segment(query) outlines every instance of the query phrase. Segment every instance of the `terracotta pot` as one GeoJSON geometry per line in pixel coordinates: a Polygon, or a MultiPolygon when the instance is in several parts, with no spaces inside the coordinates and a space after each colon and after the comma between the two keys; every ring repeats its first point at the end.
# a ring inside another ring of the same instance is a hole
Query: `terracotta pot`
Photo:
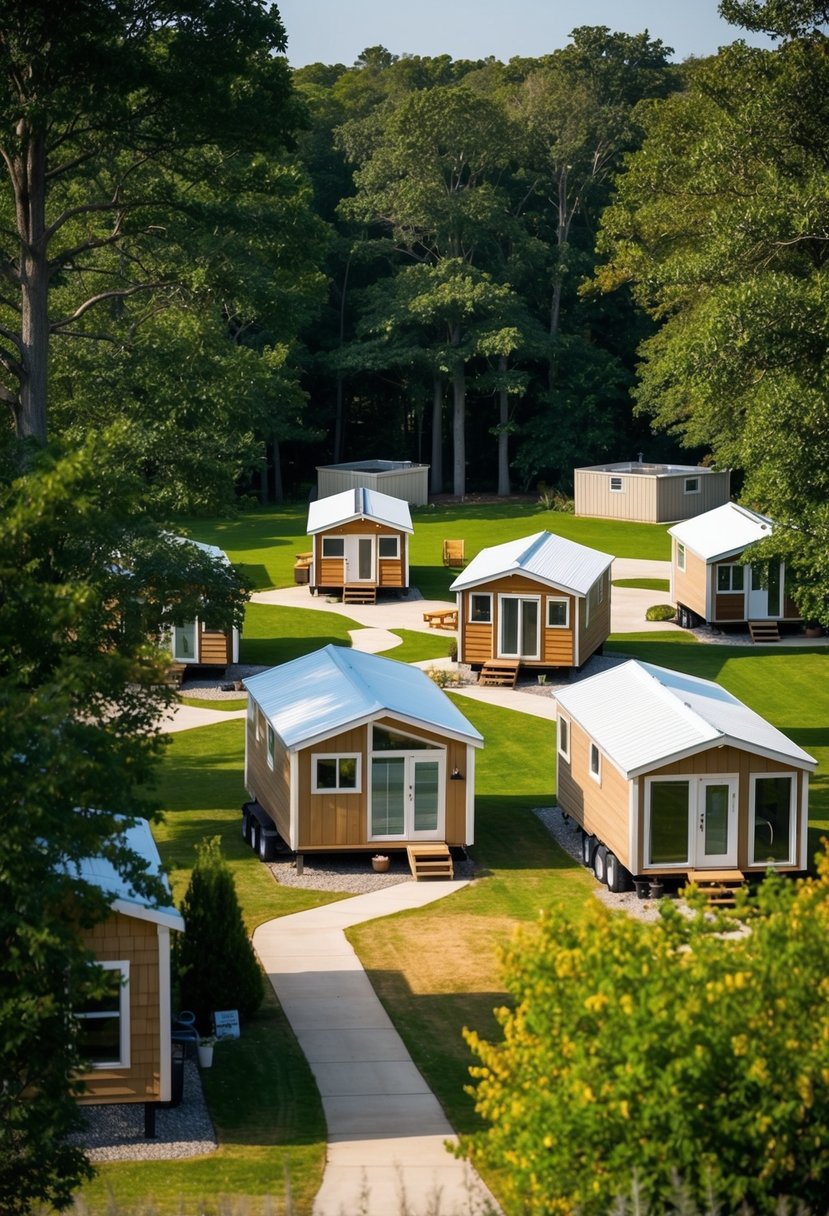
{"type": "Polygon", "coordinates": [[[387,872],[389,870],[390,860],[388,856],[376,856],[372,858],[372,866],[375,871],[381,873],[387,872]]]}

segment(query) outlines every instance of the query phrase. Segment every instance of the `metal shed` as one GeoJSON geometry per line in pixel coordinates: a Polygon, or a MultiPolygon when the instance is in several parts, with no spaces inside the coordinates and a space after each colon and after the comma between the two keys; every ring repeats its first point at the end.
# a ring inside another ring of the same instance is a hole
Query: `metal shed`
{"type": "Polygon", "coordinates": [[[318,481],[318,498],[324,498],[352,488],[368,488],[406,501],[413,505],[426,505],[428,501],[428,483],[429,465],[405,461],[382,460],[378,459],[343,463],[334,465],[317,467],[318,481]]]}
{"type": "Polygon", "coordinates": [[[703,466],[691,466],[630,461],[578,468],[575,472],[575,515],[654,523],[674,522],[693,517],[728,502],[730,497],[730,470],[716,470],[703,466]]]}

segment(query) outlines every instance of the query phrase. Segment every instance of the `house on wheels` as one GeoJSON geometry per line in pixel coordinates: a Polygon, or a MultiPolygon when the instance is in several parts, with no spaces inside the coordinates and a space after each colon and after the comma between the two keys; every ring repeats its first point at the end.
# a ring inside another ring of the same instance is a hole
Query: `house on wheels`
{"type": "MultiPolygon", "coordinates": [[[[90,1009],[75,1009],[81,1054],[90,1062],[89,1070],[80,1077],[85,1087],[78,1101],[84,1104],[143,1103],[149,1108],[173,1098],[171,1020],[171,934],[184,930],[184,921],[170,898],[160,907],[135,894],[128,882],[101,856],[80,862],[79,877],[102,890],[110,901],[111,916],[84,932],[84,943],[107,974],[109,990],[90,1009]]],[[[148,872],[161,877],[160,858],[147,821],[138,819],[126,832],[126,844],[145,861],[148,872]]]]}
{"type": "Polygon", "coordinates": [[[436,684],[420,669],[389,659],[331,645],[245,680],[248,696],[245,766],[245,784],[254,802],[250,809],[259,820],[265,814],[282,839],[297,856],[316,851],[382,851],[423,846],[434,855],[474,842],[475,753],[484,740],[436,684]]]}
{"type": "Polygon", "coordinates": [[[413,532],[409,506],[406,501],[363,487],[356,487],[312,502],[309,507],[307,530],[312,540],[309,582],[311,594],[319,591],[342,592],[344,602],[374,602],[378,589],[407,594],[409,586],[409,538],[413,532]]]}
{"type": "Polygon", "coordinates": [[[628,889],[632,877],[737,884],[750,875],[762,875],[769,867],[782,872],[803,871],[807,863],[808,784],[817,762],[781,732],[717,684],[632,659],[558,692],[558,804],[583,830],[583,861],[614,891],[628,889]]]}
{"type": "Polygon", "coordinates": [[[451,585],[458,599],[458,659],[482,671],[482,682],[491,682],[489,677],[511,672],[513,681],[518,668],[580,667],[602,646],[610,632],[610,570],[613,557],[543,530],[533,535],[481,550],[451,585]]]}
{"type": "Polygon", "coordinates": [[[731,502],[667,529],[672,538],[672,590],[680,625],[690,627],[702,622],[722,626],[750,623],[757,640],[763,640],[763,626],[768,640],[776,640],[779,625],[800,623],[801,616],[791,594],[785,563],[780,559],[745,560],[744,551],[750,546],[771,536],[774,526],[771,519],[731,502]]]}

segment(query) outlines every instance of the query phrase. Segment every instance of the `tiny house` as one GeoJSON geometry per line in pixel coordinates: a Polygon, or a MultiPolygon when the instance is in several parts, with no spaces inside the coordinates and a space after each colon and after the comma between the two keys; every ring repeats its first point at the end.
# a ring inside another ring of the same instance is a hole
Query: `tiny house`
{"type": "MultiPolygon", "coordinates": [[[[173,625],[170,630],[169,645],[174,662],[186,666],[208,666],[225,667],[239,662],[239,628],[227,630],[218,629],[211,626],[208,609],[205,616],[173,625]]],[[[219,547],[187,538],[181,538],[183,543],[192,544],[223,564],[230,566],[229,558],[219,547]]]]}
{"type": "Polygon", "coordinates": [[[584,861],[614,890],[625,890],[632,877],[705,880],[707,874],[761,875],[770,867],[782,872],[803,871],[807,862],[808,785],[817,762],[782,733],[716,683],[632,659],[558,693],[557,794],[559,807],[583,829],[584,861]]]}
{"type": "Polygon", "coordinates": [[[639,522],[660,523],[687,519],[727,502],[730,494],[730,470],[719,471],[703,466],[648,463],[639,460],[578,468],[574,471],[575,515],[580,516],[620,519],[639,522]]]}
{"type": "Polygon", "coordinates": [[[579,667],[602,646],[610,632],[610,573],[613,557],[546,531],[482,550],[453,582],[450,589],[456,591],[458,615],[458,659],[477,668],[492,660],[516,660],[522,668],[579,667]]]}
{"type": "Polygon", "coordinates": [[[672,539],[672,589],[679,622],[687,627],[703,622],[715,625],[770,621],[795,624],[801,620],[797,606],[791,597],[785,562],[776,558],[752,562],[744,560],[744,552],[749,546],[770,536],[774,525],[770,519],[735,503],[727,504],[668,529],[672,539]]]}
{"type": "Polygon", "coordinates": [[[421,669],[389,659],[332,645],[244,680],[248,698],[244,785],[273,822],[280,837],[296,853],[400,847],[426,841],[461,847],[474,840],[475,752],[484,743],[480,735],[435,683],[421,669]]]}
{"type": "MultiPolygon", "coordinates": [[[[171,987],[171,934],[184,930],[184,921],[170,899],[159,908],[134,893],[127,881],[101,856],[80,863],[80,877],[103,890],[111,902],[111,916],[84,932],[84,943],[111,980],[109,992],[90,1009],[75,1009],[82,1054],[90,1061],[89,1071],[80,1076],[85,1088],[78,1101],[85,1104],[169,1102],[172,1096],[171,987]]],[[[127,845],[145,860],[149,873],[162,874],[159,855],[147,821],[139,820],[127,832],[127,845]]]]}
{"type": "Polygon", "coordinates": [[[321,591],[343,592],[343,598],[372,598],[378,590],[391,590],[405,594],[409,586],[409,537],[414,533],[407,501],[359,486],[313,502],[309,506],[307,530],[312,542],[309,584],[312,594],[321,591]]]}

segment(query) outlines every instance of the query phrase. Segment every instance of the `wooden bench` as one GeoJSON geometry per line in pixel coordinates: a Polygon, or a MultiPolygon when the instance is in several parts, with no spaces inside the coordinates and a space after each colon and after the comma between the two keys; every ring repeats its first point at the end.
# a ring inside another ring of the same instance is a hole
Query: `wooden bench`
{"type": "Polygon", "coordinates": [[[486,686],[515,687],[519,669],[519,660],[505,659],[487,660],[483,665],[479,677],[479,685],[486,686]]]}
{"type": "Polygon", "coordinates": [[[430,628],[434,628],[448,630],[456,630],[458,621],[457,609],[446,609],[429,611],[423,613],[423,620],[430,628]]]}

